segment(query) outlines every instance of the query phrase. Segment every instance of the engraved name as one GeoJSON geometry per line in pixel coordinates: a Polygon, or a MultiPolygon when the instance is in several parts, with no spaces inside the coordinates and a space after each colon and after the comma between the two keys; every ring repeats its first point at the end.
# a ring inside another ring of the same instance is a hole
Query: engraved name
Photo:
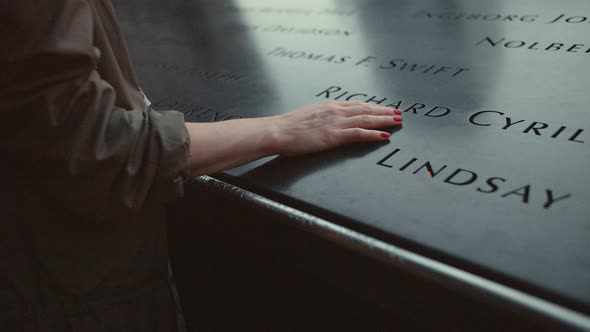
{"type": "Polygon", "coordinates": [[[407,155],[398,148],[395,149],[376,162],[376,165],[408,174],[426,176],[430,179],[444,185],[466,187],[473,187],[474,191],[483,194],[494,194],[498,195],[502,198],[516,200],[526,205],[531,204],[536,204],[544,209],[548,209],[552,207],[558,202],[563,201],[572,197],[570,193],[559,192],[553,189],[545,188],[538,189],[538,186],[526,183],[517,183],[515,186],[507,177],[501,176],[482,176],[480,172],[470,169],[448,165],[443,161],[433,161],[411,155],[407,155]]]}
{"type": "MultiPolygon", "coordinates": [[[[584,144],[584,128],[571,127],[546,121],[526,119],[519,118],[501,111],[488,109],[485,110],[477,110],[470,113],[466,119],[467,125],[487,130],[494,129],[500,132],[514,132],[541,139],[552,141],[564,141],[569,143],[584,144]]],[[[420,115],[430,118],[440,118],[452,115],[453,108],[447,105],[443,106],[425,102],[408,101],[398,98],[385,97],[373,95],[365,93],[346,90],[339,86],[330,86],[314,96],[326,99],[341,100],[358,100],[366,102],[379,104],[384,106],[401,109],[405,113],[409,113],[413,115],[420,115]]]]}
{"type": "Polygon", "coordinates": [[[553,42],[531,41],[508,39],[504,37],[490,37],[488,36],[478,41],[475,45],[482,47],[492,47],[514,49],[522,49],[536,51],[554,52],[567,53],[572,54],[570,53],[586,54],[586,55],[590,54],[590,44],[574,43],[575,44],[567,43],[553,42]]]}
{"type": "Polygon", "coordinates": [[[455,77],[466,74],[471,69],[467,68],[444,64],[428,63],[420,63],[412,61],[408,59],[391,57],[387,58],[379,58],[375,56],[367,56],[356,58],[348,55],[336,54],[327,54],[316,52],[297,50],[293,50],[281,47],[277,47],[266,54],[268,56],[305,61],[321,62],[337,64],[347,64],[357,67],[373,67],[385,71],[395,71],[426,75],[445,76],[455,77]]]}
{"type": "Polygon", "coordinates": [[[155,109],[162,111],[169,110],[175,110],[183,113],[186,121],[191,122],[212,122],[243,118],[241,115],[231,114],[225,112],[214,110],[216,109],[193,104],[182,103],[176,100],[170,99],[164,99],[153,103],[151,106],[155,109]]]}
{"type": "Polygon", "coordinates": [[[576,24],[583,23],[590,24],[590,16],[586,15],[580,15],[562,14],[552,17],[543,17],[537,14],[516,14],[494,13],[473,13],[448,11],[442,12],[433,12],[425,10],[417,11],[413,16],[415,18],[435,19],[449,21],[472,21],[495,22],[512,22],[535,23],[553,24],[557,23],[576,24]]]}

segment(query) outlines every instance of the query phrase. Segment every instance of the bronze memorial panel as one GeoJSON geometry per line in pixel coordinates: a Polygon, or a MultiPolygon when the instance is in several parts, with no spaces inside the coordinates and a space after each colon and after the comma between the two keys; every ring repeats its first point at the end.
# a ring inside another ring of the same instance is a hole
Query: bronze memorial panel
{"type": "Polygon", "coordinates": [[[405,111],[403,128],[393,131],[389,143],[347,146],[334,151],[298,158],[266,158],[221,174],[225,180],[398,245],[411,244],[451,264],[555,300],[586,313],[590,312],[590,181],[583,175],[590,167],[590,1],[428,1],[351,1],[347,0],[265,1],[134,1],[117,4],[142,85],[156,110],[176,109],[184,113],[187,121],[215,121],[280,114],[306,103],[328,100],[359,100],[397,107],[405,111]]]}

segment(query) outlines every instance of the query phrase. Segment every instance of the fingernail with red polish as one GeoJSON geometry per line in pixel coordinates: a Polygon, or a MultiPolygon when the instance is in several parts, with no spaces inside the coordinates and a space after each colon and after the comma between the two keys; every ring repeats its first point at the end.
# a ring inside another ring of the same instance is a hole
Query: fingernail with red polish
{"type": "Polygon", "coordinates": [[[381,135],[381,137],[385,138],[389,138],[391,135],[388,133],[382,132],[381,135]]]}
{"type": "Polygon", "coordinates": [[[398,115],[394,116],[393,118],[396,122],[400,122],[402,121],[402,117],[398,115]]]}
{"type": "Polygon", "coordinates": [[[398,109],[394,109],[394,113],[398,115],[401,115],[402,113],[402,111],[398,109]]]}

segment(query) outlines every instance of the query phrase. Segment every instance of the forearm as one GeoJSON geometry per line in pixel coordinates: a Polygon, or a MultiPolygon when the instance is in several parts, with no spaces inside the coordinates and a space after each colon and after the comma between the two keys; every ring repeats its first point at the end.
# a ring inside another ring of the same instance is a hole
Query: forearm
{"type": "Polygon", "coordinates": [[[185,123],[191,140],[190,157],[190,167],[193,175],[210,174],[229,169],[266,156],[277,154],[277,129],[272,118],[263,118],[241,119],[210,123],[185,123]]]}

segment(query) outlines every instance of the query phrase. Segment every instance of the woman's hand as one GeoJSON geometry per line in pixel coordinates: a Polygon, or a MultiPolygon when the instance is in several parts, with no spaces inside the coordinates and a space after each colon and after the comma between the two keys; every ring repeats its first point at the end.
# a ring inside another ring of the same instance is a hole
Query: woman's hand
{"type": "Polygon", "coordinates": [[[231,120],[211,123],[186,123],[191,142],[190,152],[191,156],[190,165],[193,175],[209,174],[225,170],[266,156],[279,154],[286,156],[292,156],[321,151],[339,146],[347,143],[360,142],[385,141],[390,137],[389,133],[375,129],[385,127],[399,126],[402,120],[401,111],[390,108],[358,101],[326,101],[312,104],[285,114],[269,117],[231,120]]]}
{"type": "Polygon", "coordinates": [[[358,142],[368,142],[388,140],[390,133],[374,129],[401,125],[402,119],[402,112],[396,109],[357,101],[324,101],[318,103],[307,105],[291,112],[276,116],[270,118],[276,129],[275,148],[276,153],[285,156],[292,156],[321,151],[349,143],[358,142]]]}

